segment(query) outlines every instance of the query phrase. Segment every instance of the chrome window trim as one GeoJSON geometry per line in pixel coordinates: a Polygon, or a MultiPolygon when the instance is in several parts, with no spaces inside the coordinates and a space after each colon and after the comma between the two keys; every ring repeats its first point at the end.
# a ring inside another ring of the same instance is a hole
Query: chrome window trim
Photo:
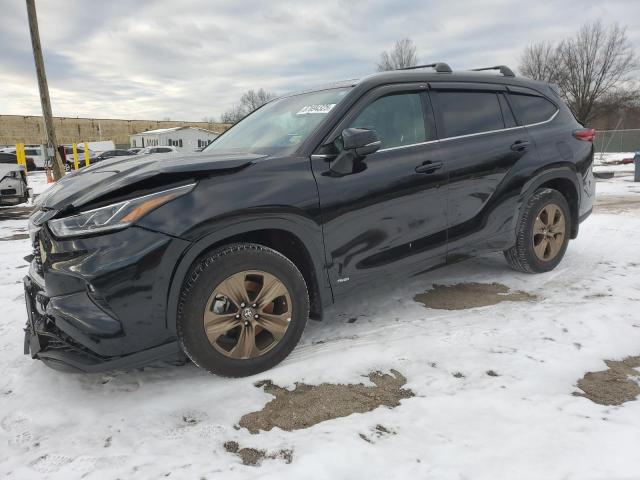
{"type": "Polygon", "coordinates": [[[528,127],[538,126],[553,121],[560,111],[557,109],[550,118],[544,121],[525,125],[494,130],[463,135],[438,139],[419,143],[387,148],[378,150],[380,152],[389,151],[434,143],[443,142],[460,139],[503,132],[516,130],[528,127]]]}
{"type": "MultiPolygon", "coordinates": [[[[442,142],[491,134],[508,131],[511,131],[529,127],[534,127],[548,123],[555,119],[559,112],[559,109],[557,109],[550,118],[544,121],[531,124],[523,125],[495,130],[488,131],[438,139],[417,143],[386,148],[378,150],[378,151],[374,153],[378,153],[403,149],[419,146],[442,142]]],[[[335,157],[337,154],[312,154],[311,158],[328,158],[335,157]]]]}

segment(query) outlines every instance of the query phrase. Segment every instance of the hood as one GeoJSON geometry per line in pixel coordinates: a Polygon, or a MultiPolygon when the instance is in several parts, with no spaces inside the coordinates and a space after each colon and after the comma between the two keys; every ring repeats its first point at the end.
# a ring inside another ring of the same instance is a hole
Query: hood
{"type": "Polygon", "coordinates": [[[141,189],[148,188],[149,180],[155,185],[164,183],[169,184],[183,180],[230,173],[247,167],[254,161],[265,157],[265,155],[247,154],[208,154],[204,153],[182,154],[169,154],[165,153],[114,158],[68,174],[36,199],[36,204],[45,209],[62,210],[79,207],[87,203],[123,189],[129,190],[139,184],[141,189]]]}

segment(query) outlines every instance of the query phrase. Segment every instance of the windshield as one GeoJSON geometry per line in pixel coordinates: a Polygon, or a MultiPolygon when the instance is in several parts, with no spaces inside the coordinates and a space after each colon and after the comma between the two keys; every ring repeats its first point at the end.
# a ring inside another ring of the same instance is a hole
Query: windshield
{"type": "Polygon", "coordinates": [[[332,89],[297,95],[275,100],[262,107],[238,123],[208,146],[204,151],[211,153],[236,153],[277,154],[288,154],[294,151],[298,144],[302,143],[313,130],[344,97],[350,89],[346,88],[332,89]]]}

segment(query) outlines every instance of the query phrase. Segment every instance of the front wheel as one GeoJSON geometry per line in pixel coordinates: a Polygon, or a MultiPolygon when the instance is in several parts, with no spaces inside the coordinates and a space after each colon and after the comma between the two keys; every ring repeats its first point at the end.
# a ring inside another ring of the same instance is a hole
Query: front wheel
{"type": "Polygon", "coordinates": [[[559,264],[565,254],[569,239],[571,220],[569,206],[564,196],[556,190],[545,188],[536,191],[526,205],[516,233],[516,244],[504,252],[505,257],[510,266],[516,270],[529,273],[540,273],[552,270],[559,264]]]}
{"type": "Polygon", "coordinates": [[[251,375],[267,370],[283,360],[293,349],[302,335],[309,313],[309,301],[307,289],[303,276],[293,263],[275,250],[257,244],[242,243],[222,247],[200,258],[193,266],[182,289],[178,308],[177,331],[179,341],[184,351],[195,364],[215,374],[231,377],[239,377],[251,375]]]}

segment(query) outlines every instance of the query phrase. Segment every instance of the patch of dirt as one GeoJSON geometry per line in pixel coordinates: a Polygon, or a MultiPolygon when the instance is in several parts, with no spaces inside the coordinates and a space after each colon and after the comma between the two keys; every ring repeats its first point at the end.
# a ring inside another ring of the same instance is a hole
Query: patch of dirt
{"type": "Polygon", "coordinates": [[[241,458],[243,465],[255,466],[259,466],[264,459],[282,459],[285,463],[290,464],[293,459],[293,450],[284,449],[268,454],[265,450],[260,450],[253,448],[241,448],[237,442],[233,441],[228,441],[223,444],[226,451],[237,455],[241,458]]]}
{"type": "Polygon", "coordinates": [[[1,241],[22,240],[30,238],[28,233],[15,233],[15,234],[4,237],[0,237],[0,241],[1,241]]]}
{"type": "Polygon", "coordinates": [[[486,284],[480,283],[462,283],[454,285],[433,285],[432,289],[420,294],[414,296],[414,301],[421,303],[428,308],[450,310],[456,310],[473,308],[494,305],[506,301],[532,301],[538,298],[534,295],[520,291],[511,292],[507,286],[497,283],[486,284]]]}
{"type": "Polygon", "coordinates": [[[261,430],[268,431],[275,427],[288,431],[307,428],[323,421],[347,416],[353,413],[363,413],[371,411],[380,406],[395,407],[400,406],[400,400],[415,396],[411,390],[402,388],[406,383],[406,378],[396,370],[391,370],[393,375],[373,371],[368,377],[375,386],[366,386],[362,384],[332,384],[324,383],[316,386],[297,383],[292,391],[273,384],[270,380],[256,383],[256,387],[264,387],[264,391],[275,397],[260,411],[248,413],[240,419],[239,425],[255,434],[261,430]]]}
{"type": "Polygon", "coordinates": [[[585,397],[596,403],[603,405],[620,405],[628,401],[634,400],[640,396],[640,386],[637,381],[640,377],[640,371],[636,370],[640,365],[640,356],[628,357],[621,361],[606,360],[605,362],[609,369],[595,372],[588,372],[583,378],[579,380],[577,385],[584,393],[575,391],[574,395],[585,397]]]}
{"type": "Polygon", "coordinates": [[[378,423],[371,431],[370,435],[366,435],[362,433],[358,433],[360,438],[368,443],[376,443],[375,440],[388,435],[395,435],[398,433],[394,430],[390,429],[378,423]]]}
{"type": "Polygon", "coordinates": [[[597,196],[594,207],[594,212],[603,213],[619,213],[628,212],[640,209],[640,197],[632,195],[608,195],[604,196],[597,196]]]}
{"type": "Polygon", "coordinates": [[[600,299],[613,296],[611,294],[603,293],[593,293],[595,294],[591,294],[585,295],[582,297],[585,299],[600,299]]]}

